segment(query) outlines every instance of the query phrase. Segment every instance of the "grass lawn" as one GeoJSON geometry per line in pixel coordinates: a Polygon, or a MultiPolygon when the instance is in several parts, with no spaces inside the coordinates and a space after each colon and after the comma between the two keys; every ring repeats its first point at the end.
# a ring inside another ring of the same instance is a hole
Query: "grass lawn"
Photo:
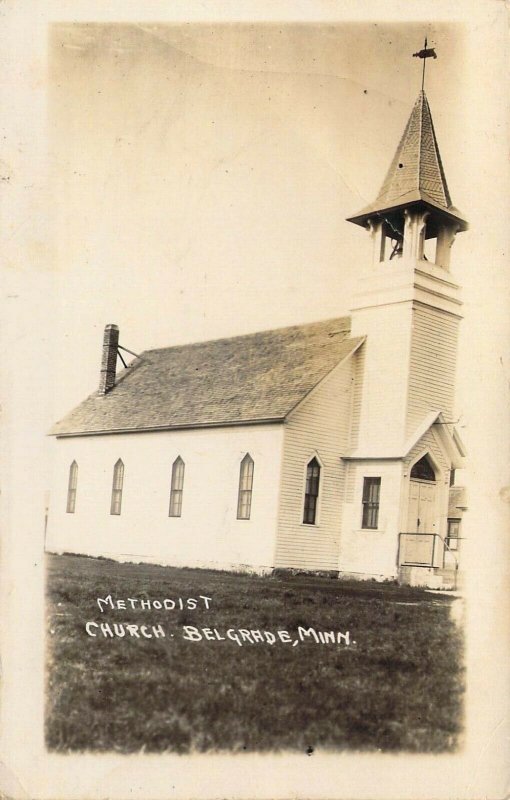
{"type": "Polygon", "coordinates": [[[463,681],[461,633],[450,618],[450,598],[408,588],[314,577],[261,577],[200,570],[117,563],[84,557],[48,555],[48,646],[46,738],[48,748],[59,751],[179,752],[215,750],[248,751],[331,749],[442,751],[454,749],[461,729],[463,681]],[[210,608],[164,610],[132,607],[100,611],[96,599],[111,595],[114,600],[211,597],[210,608]],[[87,635],[85,622],[118,623],[164,627],[165,638],[105,637],[93,626],[96,637],[87,635]],[[239,643],[225,635],[230,628],[289,633],[290,642],[239,643]],[[322,631],[349,632],[350,644],[316,642],[313,636],[299,636],[298,626],[322,631]],[[192,641],[185,639],[186,626],[213,629],[226,639],[192,641]]]}

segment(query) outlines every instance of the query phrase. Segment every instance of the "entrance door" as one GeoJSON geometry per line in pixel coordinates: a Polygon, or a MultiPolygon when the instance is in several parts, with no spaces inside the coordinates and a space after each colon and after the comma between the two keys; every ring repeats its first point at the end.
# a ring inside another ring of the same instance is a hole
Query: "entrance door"
{"type": "Polygon", "coordinates": [[[412,533],[434,533],[435,489],[435,483],[431,483],[413,480],[410,480],[408,516],[407,532],[412,533]]]}
{"type": "Polygon", "coordinates": [[[435,538],[432,534],[436,533],[435,525],[436,517],[436,477],[431,463],[425,455],[412,468],[410,477],[408,511],[406,532],[402,538],[401,563],[431,566],[435,555],[435,538]]]}
{"type": "Polygon", "coordinates": [[[435,537],[431,535],[422,535],[434,533],[435,483],[429,483],[411,480],[409,490],[409,499],[407,531],[403,537],[401,557],[401,563],[429,566],[433,565],[435,550],[434,543],[435,537]]]}

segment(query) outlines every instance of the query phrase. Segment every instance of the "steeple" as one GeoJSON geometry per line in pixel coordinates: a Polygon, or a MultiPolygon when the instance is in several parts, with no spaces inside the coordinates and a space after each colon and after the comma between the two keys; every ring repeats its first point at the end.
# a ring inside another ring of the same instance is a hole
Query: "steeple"
{"type": "MultiPolygon", "coordinates": [[[[467,223],[460,211],[453,206],[440,154],[428,101],[425,92],[421,90],[415,103],[401,139],[376,200],[347,220],[373,230],[379,224],[382,235],[380,261],[386,260],[387,256],[384,246],[384,235],[393,241],[391,257],[401,256],[405,252],[404,236],[406,225],[410,215],[417,218],[417,213],[425,224],[421,233],[422,240],[437,237],[439,245],[439,260],[435,259],[439,266],[448,267],[444,246],[440,243],[446,236],[448,250],[456,233],[467,229],[467,223]]],[[[413,255],[419,259],[423,258],[423,253],[418,250],[413,255]]]]}
{"type": "Polygon", "coordinates": [[[365,369],[359,428],[359,449],[368,452],[372,441],[378,442],[382,451],[392,452],[395,442],[405,442],[430,414],[442,412],[446,420],[452,420],[458,327],[461,316],[460,288],[449,271],[451,249],[457,233],[466,230],[467,224],[461,213],[453,206],[425,92],[421,89],[383,183],[375,201],[349,220],[364,227],[370,232],[373,245],[372,263],[359,270],[356,290],[351,308],[351,336],[367,336],[364,347],[365,369]]]}
{"type": "Polygon", "coordinates": [[[452,205],[438,147],[429,106],[425,93],[421,91],[417,99],[394,157],[376,201],[383,208],[388,208],[399,202],[407,202],[411,199],[418,199],[438,205],[447,211],[452,205]]]}

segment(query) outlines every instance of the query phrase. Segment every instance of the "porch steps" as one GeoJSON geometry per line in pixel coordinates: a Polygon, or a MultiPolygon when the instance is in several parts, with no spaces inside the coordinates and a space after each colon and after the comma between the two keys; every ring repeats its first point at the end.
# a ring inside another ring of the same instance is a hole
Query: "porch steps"
{"type": "Polygon", "coordinates": [[[459,588],[459,577],[454,568],[423,567],[419,566],[401,566],[399,570],[398,583],[406,585],[441,590],[454,590],[459,588]]]}

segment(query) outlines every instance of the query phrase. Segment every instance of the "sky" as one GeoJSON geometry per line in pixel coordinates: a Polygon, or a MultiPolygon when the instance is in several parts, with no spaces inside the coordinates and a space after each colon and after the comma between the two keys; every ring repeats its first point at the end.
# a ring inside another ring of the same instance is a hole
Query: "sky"
{"type": "Polygon", "coordinates": [[[96,388],[103,328],[107,322],[119,324],[122,344],[137,353],[149,348],[231,335],[343,315],[349,311],[357,273],[371,256],[370,242],[362,230],[344,221],[376,196],[420,88],[422,61],[411,56],[422,47],[425,34],[440,56],[428,62],[426,86],[454,202],[462,209],[468,196],[458,152],[463,148],[464,110],[462,99],[463,31],[454,25],[314,24],[143,24],[53,24],[50,41],[50,87],[48,113],[54,239],[51,250],[57,272],[56,335],[57,390],[55,411],[58,417],[96,388]]]}

